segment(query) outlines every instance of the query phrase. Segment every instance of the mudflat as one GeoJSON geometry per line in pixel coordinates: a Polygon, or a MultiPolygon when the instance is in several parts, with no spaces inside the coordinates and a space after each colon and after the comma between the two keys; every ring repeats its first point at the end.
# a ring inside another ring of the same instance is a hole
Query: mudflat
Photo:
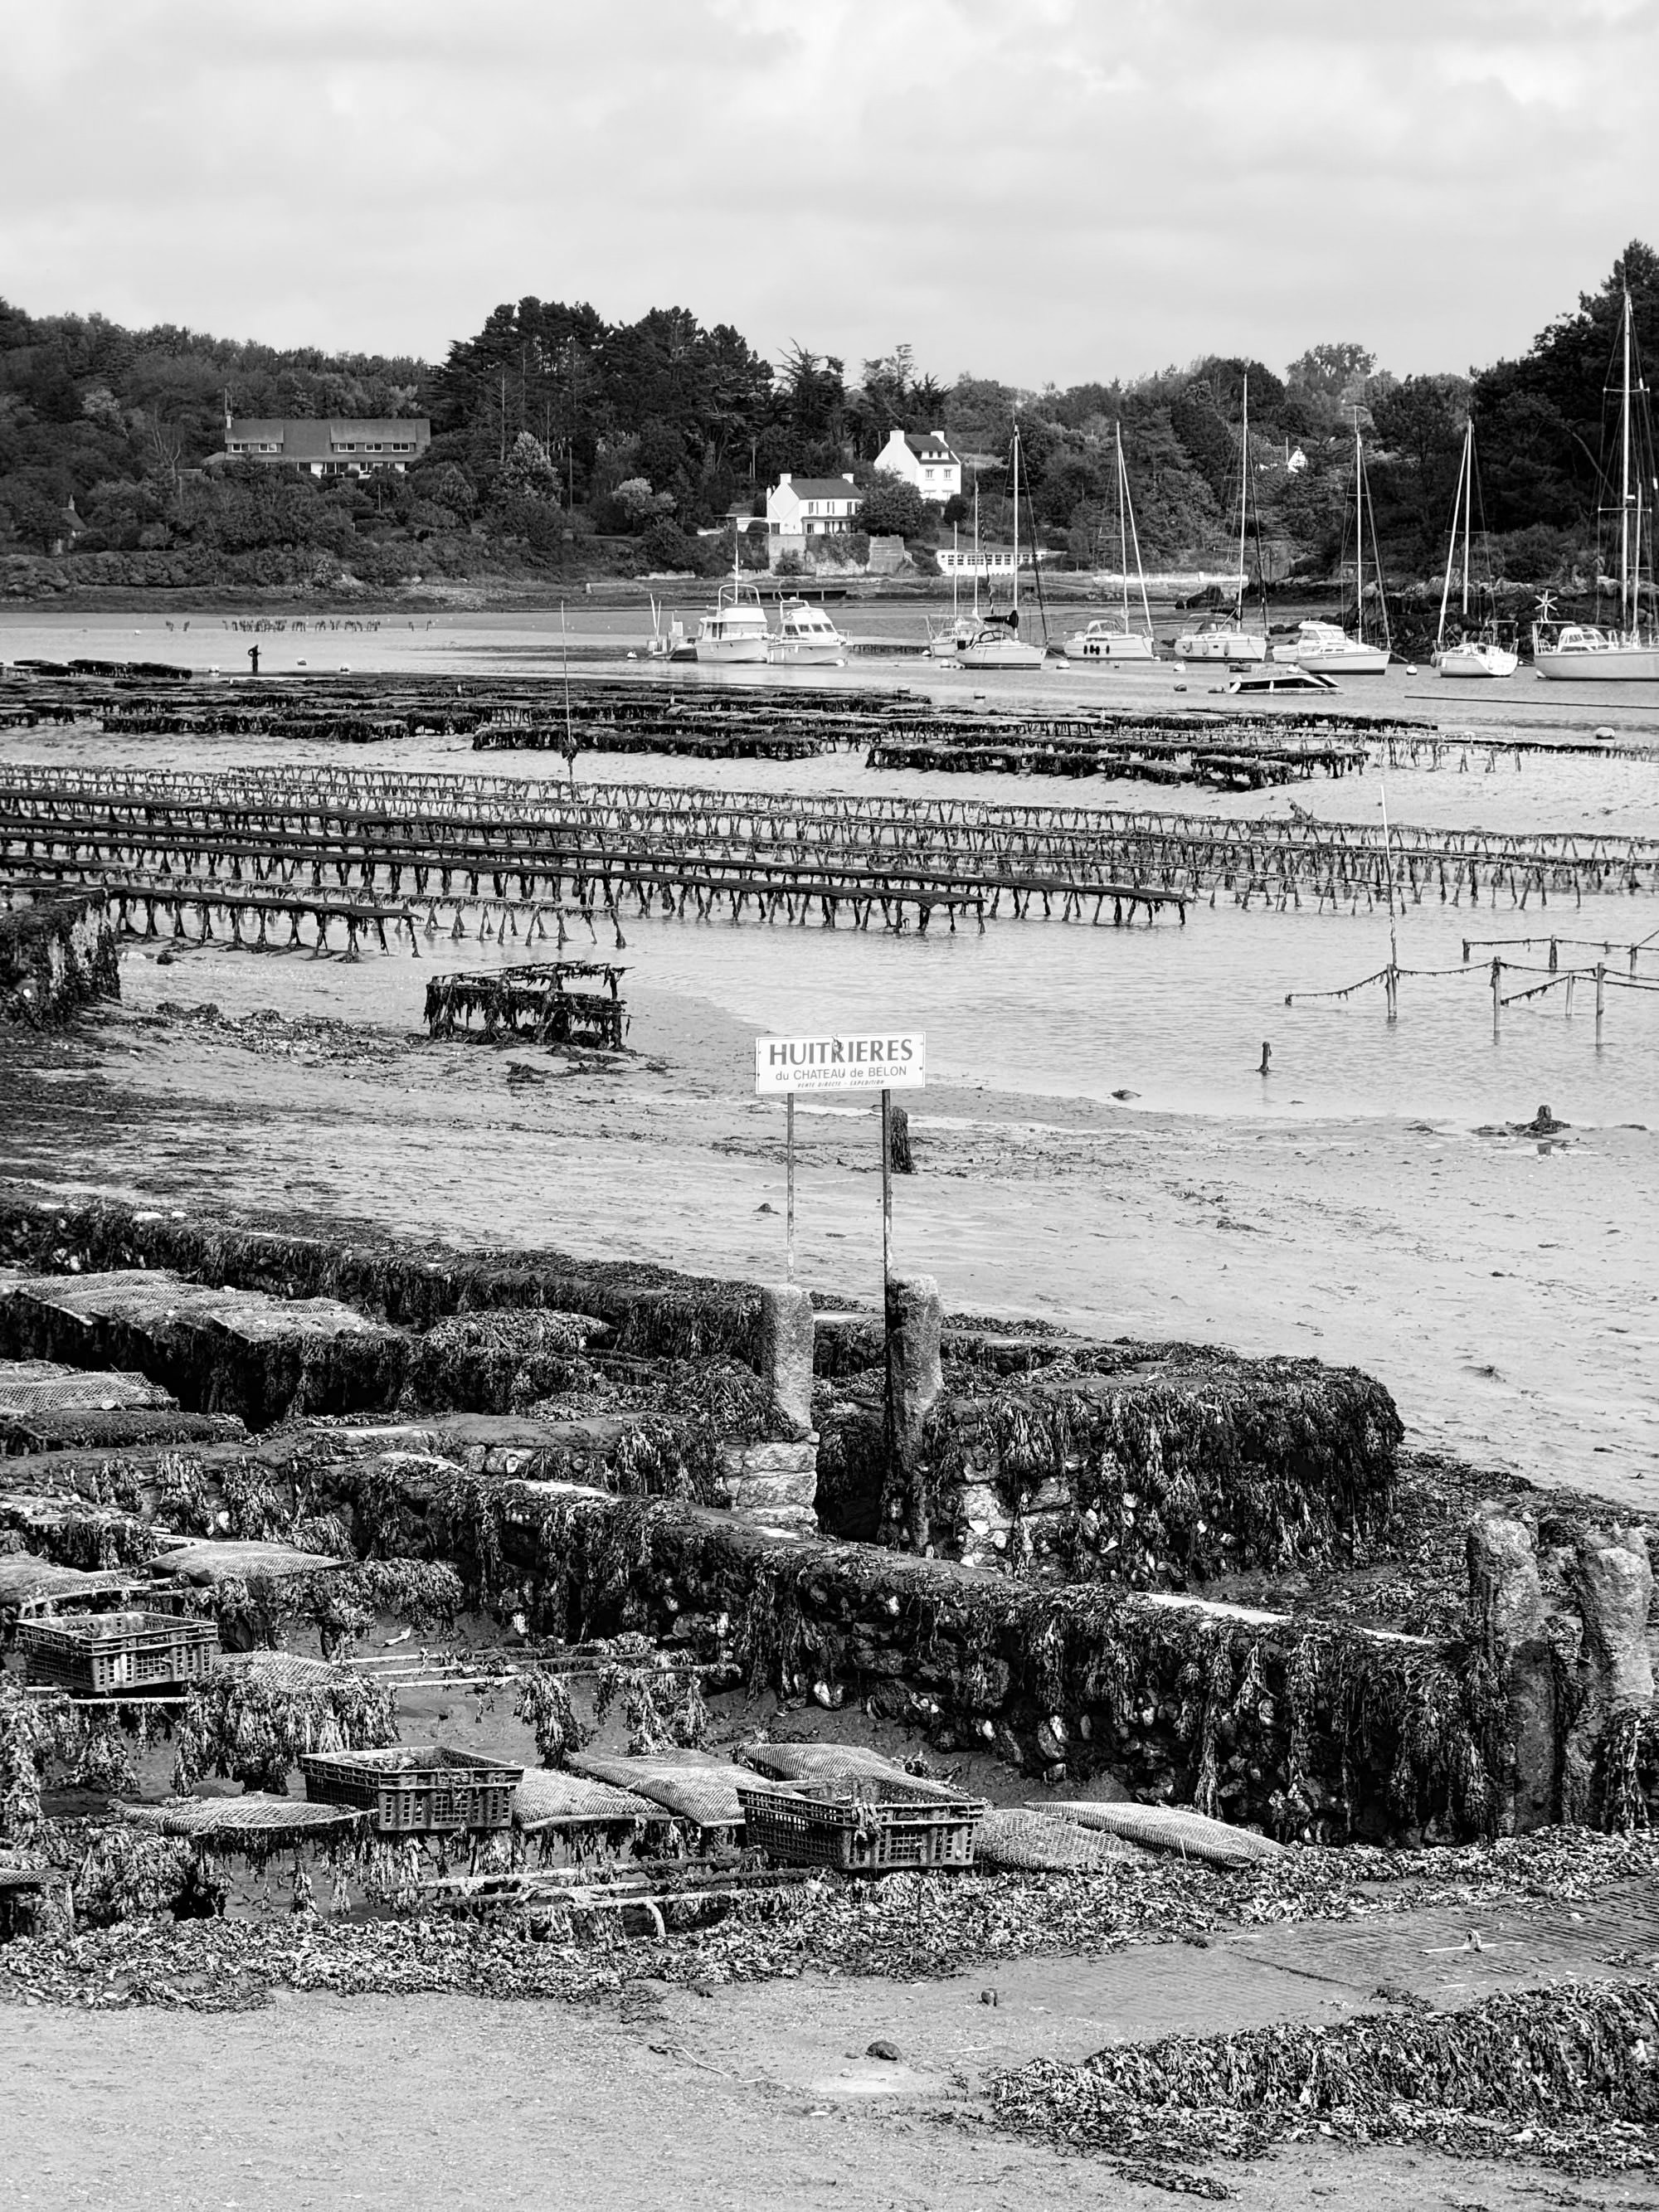
{"type": "MultiPolygon", "coordinates": [[[[1659,1135],[1642,1127],[1573,1128],[1547,1139],[1450,1120],[1240,1120],[945,1087],[912,1102],[917,1173],[896,1187],[896,1260],[938,1277],[950,1310],[1029,1316],[1102,1335],[1224,1342],[1250,1354],[1301,1353],[1365,1367],[1394,1392],[1413,1443],[1536,1481],[1587,1487],[1639,1511],[1659,1492],[1659,1297],[1650,1261],[1659,1243],[1659,1135]]],[[[262,999],[298,1008],[312,963],[207,949],[161,968],[142,957],[124,963],[125,1007],[102,1012],[53,1046],[8,1042],[0,1171],[27,1180],[179,1206],[373,1222],[403,1233],[659,1261],[698,1272],[777,1279],[783,1270],[784,1110],[750,1096],[753,1030],[710,1005],[671,993],[635,993],[631,1050],[614,1056],[499,1048],[258,1007],[262,999]]],[[[880,1288],[879,1171],[872,1109],[798,1110],[799,1278],[816,1290],[873,1301],[880,1288]]]]}

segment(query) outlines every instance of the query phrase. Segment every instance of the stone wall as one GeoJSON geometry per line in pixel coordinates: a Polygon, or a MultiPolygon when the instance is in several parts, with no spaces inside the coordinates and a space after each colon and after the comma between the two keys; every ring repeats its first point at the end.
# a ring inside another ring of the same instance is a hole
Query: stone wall
{"type": "Polygon", "coordinates": [[[115,934],[103,892],[45,888],[33,891],[29,903],[0,913],[0,1020],[43,1025],[61,1022],[94,998],[119,999],[119,985],[115,934]]]}

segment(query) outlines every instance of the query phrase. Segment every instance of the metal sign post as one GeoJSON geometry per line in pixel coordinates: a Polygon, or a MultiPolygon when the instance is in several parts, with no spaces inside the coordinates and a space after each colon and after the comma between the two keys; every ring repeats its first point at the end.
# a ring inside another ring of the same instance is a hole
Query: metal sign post
{"type": "Polygon", "coordinates": [[[786,1261],[788,1280],[793,1281],[795,1256],[795,1099],[800,1094],[879,1093],[880,1106],[884,1304],[891,1273],[892,1212],[890,1162],[891,1091],[926,1087],[926,1036],[920,1032],[888,1033],[878,1035],[856,1033],[806,1037],[760,1037],[756,1040],[756,1095],[785,1095],[787,1117],[786,1261]]]}

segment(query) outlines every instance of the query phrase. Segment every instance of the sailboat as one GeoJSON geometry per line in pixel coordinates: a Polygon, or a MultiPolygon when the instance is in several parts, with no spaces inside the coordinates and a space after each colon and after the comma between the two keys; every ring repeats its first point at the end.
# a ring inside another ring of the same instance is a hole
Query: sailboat
{"type": "Polygon", "coordinates": [[[1466,632],[1449,646],[1445,635],[1461,516],[1463,531],[1461,607],[1463,623],[1467,625],[1469,609],[1470,557],[1475,484],[1473,417],[1467,424],[1454,511],[1433,661],[1441,678],[1470,679],[1508,678],[1515,674],[1520,657],[1515,651],[1499,645],[1494,636],[1471,637],[1466,632]]]}
{"type": "Polygon", "coordinates": [[[1121,611],[1115,618],[1093,618],[1082,631],[1066,639],[1065,650],[1068,659],[1118,663],[1151,661],[1155,657],[1151,620],[1119,424],[1114,426],[1120,527],[1120,574],[1122,595],[1121,611]],[[1131,629],[1127,561],[1132,545],[1146,627],[1145,633],[1131,629]]]}
{"type": "Polygon", "coordinates": [[[1267,635],[1246,632],[1243,627],[1250,478],[1248,374],[1244,380],[1241,436],[1241,481],[1237,599],[1231,617],[1208,618],[1188,628],[1176,637],[1174,649],[1176,659],[1235,665],[1262,661],[1267,657],[1267,635]]]}
{"type": "MultiPolygon", "coordinates": [[[[1369,498],[1358,410],[1355,418],[1355,628],[1351,635],[1339,623],[1314,620],[1300,623],[1295,641],[1274,646],[1272,656],[1275,662],[1292,662],[1311,672],[1338,675],[1384,674],[1392,657],[1385,603],[1382,607],[1382,642],[1376,646],[1366,640],[1364,631],[1364,546],[1369,498]]],[[[1380,599],[1381,561],[1376,562],[1380,599]]],[[[1375,558],[1375,524],[1371,530],[1375,558]]]]}
{"type": "Polygon", "coordinates": [[[1620,543],[1618,580],[1619,604],[1616,626],[1563,625],[1547,636],[1545,623],[1534,624],[1534,665],[1541,676],[1559,681],[1659,681],[1659,629],[1642,620],[1642,599],[1655,590],[1652,502],[1643,507],[1643,482],[1654,484],[1653,443],[1647,391],[1636,356],[1631,297],[1627,286],[1624,294],[1621,327],[1620,543]],[[1646,540],[1645,586],[1644,580],[1644,533],[1646,540]]]}
{"type": "Polygon", "coordinates": [[[964,647],[977,635],[981,626],[979,611],[979,583],[981,569],[979,522],[979,492],[976,475],[974,489],[974,605],[971,617],[963,616],[959,610],[959,529],[953,524],[952,612],[948,629],[930,620],[927,653],[934,659],[955,660],[964,647]]]}
{"type": "Polygon", "coordinates": [[[731,583],[720,586],[714,610],[701,617],[695,643],[695,657],[698,663],[755,665],[767,662],[770,640],[764,611],[757,588],[740,581],[740,535],[734,527],[733,575],[731,583]]]}
{"type": "Polygon", "coordinates": [[[1013,576],[1012,611],[1006,617],[990,617],[980,622],[973,635],[961,644],[957,655],[958,665],[975,672],[1040,667],[1047,658],[1042,647],[1024,641],[1018,636],[1019,518],[1019,434],[1016,421],[1012,442],[1013,576]]]}

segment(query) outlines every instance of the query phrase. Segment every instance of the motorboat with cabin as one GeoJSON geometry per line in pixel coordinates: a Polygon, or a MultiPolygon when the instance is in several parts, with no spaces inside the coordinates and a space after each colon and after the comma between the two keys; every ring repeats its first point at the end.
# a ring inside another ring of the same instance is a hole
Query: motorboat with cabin
{"type": "Polygon", "coordinates": [[[848,641],[822,607],[794,596],[781,603],[777,631],[769,641],[767,658],[774,665],[843,665],[848,654],[848,641]]]}
{"type": "Polygon", "coordinates": [[[1309,670],[1330,674],[1381,674],[1386,672],[1391,656],[1389,648],[1370,644],[1362,638],[1350,635],[1337,623],[1318,620],[1304,620],[1298,625],[1295,641],[1275,643],[1272,655],[1275,663],[1291,663],[1309,670]]]}
{"type": "Polygon", "coordinates": [[[733,582],[720,586],[715,608],[701,617],[694,646],[696,662],[720,665],[765,665],[771,641],[765,613],[757,587],[733,582]]]}

